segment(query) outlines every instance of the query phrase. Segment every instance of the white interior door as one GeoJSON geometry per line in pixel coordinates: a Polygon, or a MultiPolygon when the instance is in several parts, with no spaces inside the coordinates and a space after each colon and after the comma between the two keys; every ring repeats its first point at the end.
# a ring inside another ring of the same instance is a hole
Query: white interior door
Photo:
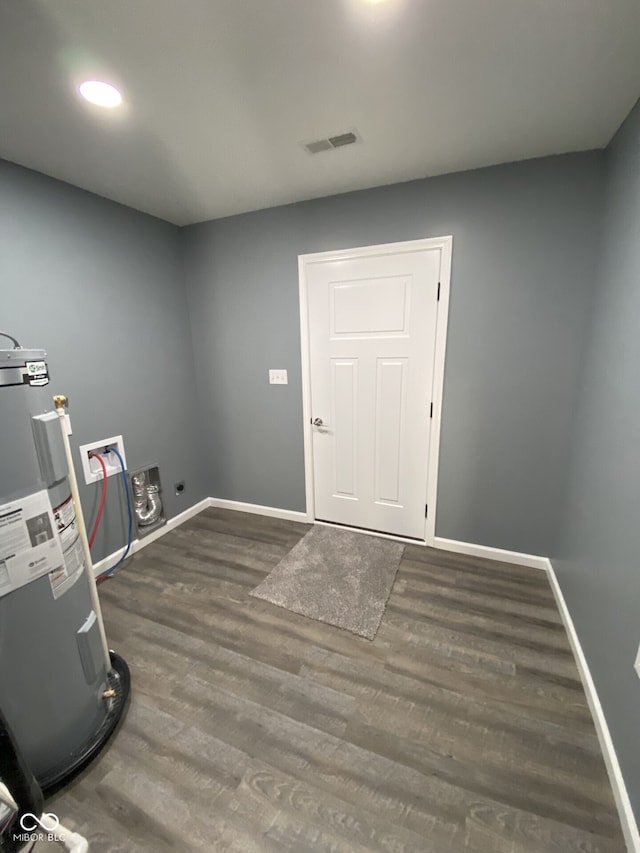
{"type": "Polygon", "coordinates": [[[420,539],[424,538],[437,317],[441,248],[428,248],[417,242],[362,250],[363,254],[306,264],[309,347],[310,398],[315,514],[317,519],[420,539]]]}

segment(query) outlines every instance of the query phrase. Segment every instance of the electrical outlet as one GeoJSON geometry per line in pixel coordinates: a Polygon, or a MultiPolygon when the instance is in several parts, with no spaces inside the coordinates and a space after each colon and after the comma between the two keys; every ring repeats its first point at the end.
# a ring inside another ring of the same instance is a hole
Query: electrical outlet
{"type": "Polygon", "coordinates": [[[288,384],[288,379],[287,370],[279,369],[269,369],[269,384],[288,384]]]}
{"type": "Polygon", "coordinates": [[[639,677],[640,677],[640,647],[639,647],[634,666],[634,668],[639,677]]]}
{"type": "Polygon", "coordinates": [[[96,442],[83,445],[79,448],[85,481],[87,484],[103,480],[103,470],[97,459],[91,457],[91,454],[100,456],[105,465],[107,472],[107,477],[120,473],[122,469],[118,458],[115,453],[104,452],[115,448],[121,456],[126,471],[126,459],[122,436],[116,436],[96,442]]]}

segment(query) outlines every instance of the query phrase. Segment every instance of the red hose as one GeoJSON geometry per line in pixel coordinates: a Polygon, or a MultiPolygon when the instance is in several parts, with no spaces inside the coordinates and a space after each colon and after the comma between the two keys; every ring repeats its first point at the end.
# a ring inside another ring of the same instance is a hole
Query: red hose
{"type": "Polygon", "coordinates": [[[98,528],[105,503],[107,484],[107,472],[105,464],[101,456],[100,455],[91,453],[89,458],[94,458],[98,461],[102,468],[103,475],[100,501],[96,517],[91,534],[89,538],[89,547],[92,547],[98,528]]]}

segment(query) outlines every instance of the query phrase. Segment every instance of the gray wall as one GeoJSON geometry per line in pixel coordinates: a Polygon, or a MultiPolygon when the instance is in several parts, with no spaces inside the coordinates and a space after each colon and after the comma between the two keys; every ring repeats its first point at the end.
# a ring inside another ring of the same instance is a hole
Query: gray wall
{"type": "Polygon", "coordinates": [[[636,106],[607,151],[607,189],[605,226],[599,282],[589,337],[590,343],[580,387],[580,400],[575,422],[567,514],[553,561],[602,703],[636,814],[640,819],[640,680],[632,668],[640,639],[640,182],[640,104],[636,106]]]}
{"type": "Polygon", "coordinates": [[[437,535],[542,555],[551,552],[563,500],[575,392],[600,245],[599,229],[603,184],[601,152],[544,159],[396,185],[237,216],[183,229],[185,265],[201,409],[211,451],[210,478],[213,496],[296,510],[305,509],[297,254],[347,247],[453,234],[453,270],[443,414],[437,535]],[[289,369],[288,387],[267,385],[268,367],[289,369]]]}
{"type": "MultiPolygon", "coordinates": [[[[14,334],[23,345],[42,346],[48,351],[52,376],[51,393],[66,393],[70,398],[74,446],[123,433],[129,469],[159,463],[168,513],[172,517],[209,492],[196,455],[193,365],[186,301],[181,288],[180,231],[175,227],[12,164],[0,161],[0,329],[14,334]],[[188,492],[180,499],[173,497],[172,483],[185,478],[188,492]]],[[[109,478],[111,497],[93,553],[95,561],[123,545],[126,539],[125,512],[119,485],[109,478]]],[[[99,486],[82,487],[83,504],[88,520],[92,517],[99,486]]]]}
{"type": "MultiPolygon", "coordinates": [[[[453,273],[444,405],[437,532],[440,536],[539,554],[551,553],[605,710],[635,808],[640,812],[640,751],[635,726],[640,714],[640,684],[631,667],[640,637],[638,614],[640,529],[637,519],[639,471],[640,395],[636,367],[640,362],[640,111],[637,107],[608,152],[565,156],[397,185],[294,205],[180,229],[23,169],[0,161],[0,326],[29,344],[47,347],[53,378],[51,391],[70,395],[75,445],[123,432],[130,468],[160,463],[170,517],[207,495],[297,510],[304,510],[304,494],[297,256],[302,253],[445,234],[454,235],[453,273]],[[268,367],[289,369],[289,386],[267,385],[268,367]],[[180,478],[187,480],[187,494],[179,501],[168,487],[180,478]],[[605,232],[600,229],[607,185],[605,232]]],[[[113,486],[105,526],[93,552],[96,560],[124,543],[124,512],[113,486]]],[[[83,487],[83,503],[91,517],[99,487],[83,487]]]]}

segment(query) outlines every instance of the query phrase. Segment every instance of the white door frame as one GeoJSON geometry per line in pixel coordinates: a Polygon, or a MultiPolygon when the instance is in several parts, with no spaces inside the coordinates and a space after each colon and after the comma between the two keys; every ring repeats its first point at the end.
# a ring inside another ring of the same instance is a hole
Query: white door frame
{"type": "Polygon", "coordinates": [[[451,272],[452,236],[438,237],[302,255],[298,255],[302,380],[305,476],[306,506],[307,521],[315,522],[314,474],[313,467],[310,357],[310,344],[307,290],[308,286],[307,271],[311,265],[336,260],[352,260],[358,258],[402,252],[440,249],[440,280],[436,325],[433,388],[433,414],[430,433],[428,457],[428,478],[425,502],[428,506],[428,514],[425,520],[424,545],[433,545],[435,534],[436,508],[441,417],[451,272]]]}

